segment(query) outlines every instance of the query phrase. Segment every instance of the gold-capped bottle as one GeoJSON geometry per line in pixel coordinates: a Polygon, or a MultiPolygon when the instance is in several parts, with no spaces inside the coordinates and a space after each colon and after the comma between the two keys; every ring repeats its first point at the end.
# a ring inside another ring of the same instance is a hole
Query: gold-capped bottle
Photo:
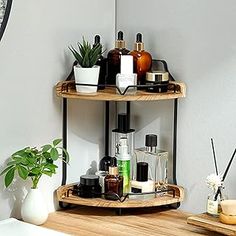
{"type": "Polygon", "coordinates": [[[152,62],[152,58],[151,54],[144,50],[144,44],[142,41],[142,34],[140,33],[139,32],[136,36],[136,42],[134,45],[134,50],[130,52],[130,56],[131,54],[134,58],[134,72],[137,73],[137,84],[140,85],[144,85],[145,83],[146,72],[150,71],[151,70],[152,62]]]}
{"type": "Polygon", "coordinates": [[[120,74],[120,67],[121,55],[127,55],[129,52],[130,51],[125,48],[125,42],[123,39],[123,33],[124,32],[120,31],[118,33],[118,38],[115,43],[115,49],[113,49],[109,51],[107,56],[108,62],[108,73],[107,84],[111,84],[115,85],[116,83],[116,76],[119,72],[120,74]]]}

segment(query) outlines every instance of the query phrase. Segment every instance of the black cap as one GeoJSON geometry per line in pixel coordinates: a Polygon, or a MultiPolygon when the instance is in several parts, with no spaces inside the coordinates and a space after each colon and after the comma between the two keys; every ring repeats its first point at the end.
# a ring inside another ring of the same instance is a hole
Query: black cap
{"type": "Polygon", "coordinates": [[[94,41],[94,45],[99,44],[100,44],[100,35],[95,35],[94,41]]]}
{"type": "Polygon", "coordinates": [[[92,186],[99,185],[99,176],[95,175],[82,175],[80,178],[80,183],[87,186],[92,186]]]}
{"type": "Polygon", "coordinates": [[[115,157],[111,157],[110,166],[112,167],[116,167],[117,165],[117,159],[115,157]]]}
{"type": "Polygon", "coordinates": [[[137,165],[137,176],[136,180],[142,182],[148,181],[148,163],[144,162],[138,162],[137,165]]]}
{"type": "Polygon", "coordinates": [[[146,134],[145,141],[145,146],[148,147],[156,147],[157,145],[157,135],[152,134],[148,134],[147,136],[146,134]]]}
{"type": "Polygon", "coordinates": [[[137,43],[141,43],[142,41],[142,34],[141,33],[137,33],[136,37],[136,41],[137,43]]]}
{"type": "Polygon", "coordinates": [[[118,40],[123,40],[123,33],[124,32],[120,31],[118,33],[118,40]]]}

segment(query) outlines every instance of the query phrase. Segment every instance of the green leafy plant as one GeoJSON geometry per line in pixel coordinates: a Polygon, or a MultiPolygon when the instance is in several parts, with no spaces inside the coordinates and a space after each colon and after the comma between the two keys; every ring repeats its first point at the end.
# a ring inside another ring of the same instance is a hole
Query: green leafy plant
{"type": "Polygon", "coordinates": [[[36,189],[39,181],[42,175],[47,175],[51,177],[55,173],[58,166],[53,163],[61,157],[67,164],[69,161],[69,155],[67,151],[62,147],[58,146],[62,140],[60,139],[55,139],[52,144],[48,144],[44,145],[38,149],[39,148],[33,147],[27,147],[12,154],[6,168],[2,171],[0,175],[5,175],[5,186],[8,187],[12,182],[14,178],[16,172],[18,172],[19,177],[25,180],[29,177],[32,181],[32,189],[36,189]],[[64,153],[64,158],[63,156],[64,153]]]}
{"type": "Polygon", "coordinates": [[[76,50],[73,46],[68,47],[81,67],[88,68],[90,68],[94,66],[97,62],[100,57],[101,57],[102,53],[102,46],[101,44],[97,44],[94,46],[93,46],[84,39],[84,36],[83,39],[82,43],[78,43],[78,49],[80,50],[76,50]]]}

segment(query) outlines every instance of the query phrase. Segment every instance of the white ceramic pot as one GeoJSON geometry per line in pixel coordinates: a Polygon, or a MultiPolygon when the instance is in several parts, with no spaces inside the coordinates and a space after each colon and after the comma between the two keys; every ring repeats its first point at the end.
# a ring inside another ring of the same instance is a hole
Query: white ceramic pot
{"type": "MultiPolygon", "coordinates": [[[[99,76],[100,66],[98,66],[96,65],[91,68],[84,68],[78,65],[77,64],[74,68],[75,81],[76,83],[85,84],[90,84],[97,85],[99,76]]],[[[97,92],[97,86],[86,86],[76,85],[76,88],[77,92],[84,93],[93,93],[97,92]]]]}
{"type": "Polygon", "coordinates": [[[45,202],[43,199],[43,197],[41,191],[38,189],[31,189],[28,193],[26,197],[23,202],[21,209],[21,213],[22,219],[26,222],[36,225],[40,225],[47,221],[48,215],[48,210],[45,202]]]}

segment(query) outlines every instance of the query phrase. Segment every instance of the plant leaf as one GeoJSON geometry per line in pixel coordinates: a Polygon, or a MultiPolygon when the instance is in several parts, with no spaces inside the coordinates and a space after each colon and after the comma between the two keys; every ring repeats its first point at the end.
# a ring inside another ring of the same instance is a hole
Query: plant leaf
{"type": "Polygon", "coordinates": [[[61,143],[62,139],[56,139],[53,141],[53,145],[56,146],[60,143],[61,143]]]}
{"type": "Polygon", "coordinates": [[[13,168],[9,170],[5,176],[5,186],[8,187],[12,182],[14,178],[15,168],[13,168]]]}
{"type": "Polygon", "coordinates": [[[53,173],[50,171],[45,170],[43,171],[42,172],[42,173],[47,175],[51,177],[53,173]]]}
{"type": "Polygon", "coordinates": [[[28,176],[29,172],[24,166],[19,165],[18,168],[18,173],[21,178],[25,180],[28,176]]]}
{"type": "Polygon", "coordinates": [[[46,152],[52,148],[53,147],[49,144],[42,146],[42,152],[46,152]]]}
{"type": "Polygon", "coordinates": [[[40,168],[36,167],[34,168],[32,168],[30,172],[31,173],[34,175],[38,175],[40,172],[40,168]]]}
{"type": "Polygon", "coordinates": [[[3,175],[12,168],[14,168],[14,166],[12,165],[10,166],[9,166],[3,170],[0,174],[0,176],[3,175]]]}
{"type": "Polygon", "coordinates": [[[59,154],[56,148],[54,147],[53,147],[50,152],[51,158],[51,159],[55,161],[56,160],[59,158],[59,154]]]}

